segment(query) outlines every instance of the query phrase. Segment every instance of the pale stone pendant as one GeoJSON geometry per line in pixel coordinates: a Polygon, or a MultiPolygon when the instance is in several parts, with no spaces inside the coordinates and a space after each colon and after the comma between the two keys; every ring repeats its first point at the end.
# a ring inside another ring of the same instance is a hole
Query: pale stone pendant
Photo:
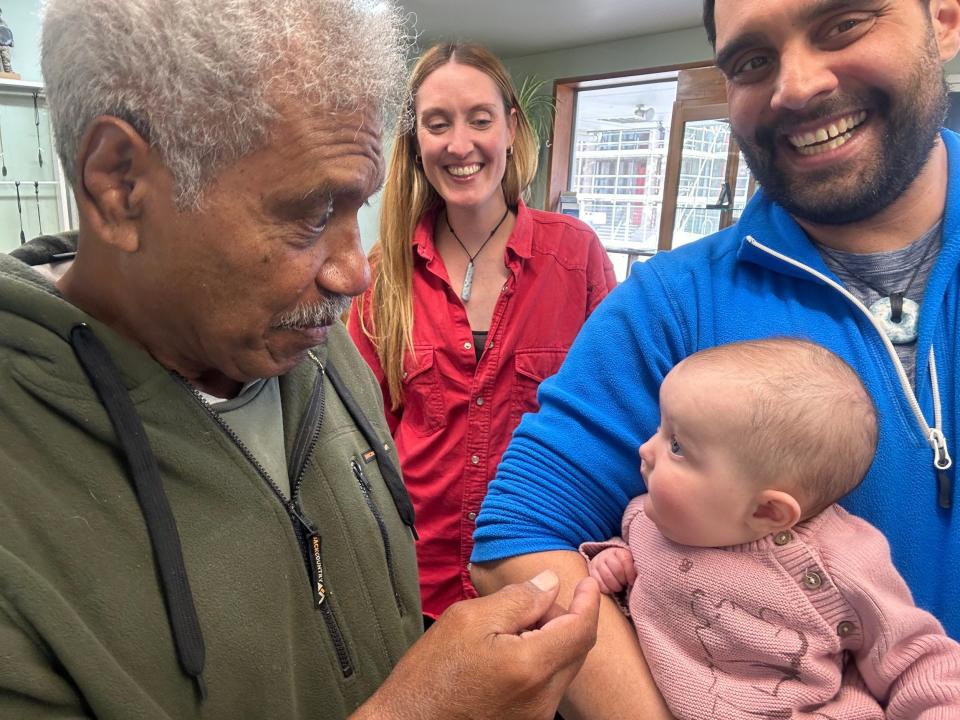
{"type": "Polygon", "coordinates": [[[900,322],[893,322],[890,296],[887,296],[879,299],[869,307],[870,312],[877,320],[892,343],[896,345],[907,344],[914,342],[918,334],[919,305],[915,301],[903,297],[900,322]]]}
{"type": "Polygon", "coordinates": [[[474,271],[474,264],[472,260],[470,260],[467,265],[462,289],[460,295],[462,301],[465,302],[469,301],[471,294],[474,271]]]}

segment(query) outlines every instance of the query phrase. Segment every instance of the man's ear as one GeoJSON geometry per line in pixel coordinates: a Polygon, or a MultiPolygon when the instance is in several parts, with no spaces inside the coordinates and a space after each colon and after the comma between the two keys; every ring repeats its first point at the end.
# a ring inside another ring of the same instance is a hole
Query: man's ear
{"type": "Polygon", "coordinates": [[[155,169],[155,161],[148,143],[129,123],[112,116],[100,116],[87,127],[77,158],[79,181],[76,193],[79,208],[86,222],[93,226],[97,236],[105,242],[127,252],[137,251],[139,244],[136,221],[143,211],[143,203],[155,169]]]}
{"type": "Polygon", "coordinates": [[[803,515],[799,503],[793,495],[783,491],[768,489],[760,492],[754,500],[753,511],[747,519],[747,524],[761,536],[781,531],[790,528],[798,522],[803,515]]]}
{"type": "Polygon", "coordinates": [[[960,47],[960,0],[930,0],[930,18],[940,54],[941,62],[945,63],[955,57],[960,47]]]}

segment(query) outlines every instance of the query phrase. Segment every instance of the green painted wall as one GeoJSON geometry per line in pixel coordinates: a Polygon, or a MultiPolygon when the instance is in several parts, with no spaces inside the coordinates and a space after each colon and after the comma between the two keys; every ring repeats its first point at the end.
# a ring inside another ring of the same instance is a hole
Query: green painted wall
{"type": "Polygon", "coordinates": [[[503,59],[516,79],[528,74],[535,74],[542,78],[555,79],[630,70],[708,60],[712,57],[712,52],[701,27],[684,30],[638,37],[605,43],[572,48],[560,51],[503,59]]]}
{"type": "MultiPolygon", "coordinates": [[[[55,159],[50,136],[48,114],[40,101],[39,151],[43,160],[42,168],[39,161],[37,131],[32,95],[0,86],[0,142],[4,171],[0,181],[0,253],[19,247],[21,226],[26,238],[45,232],[56,231],[67,222],[60,214],[55,185],[55,159]],[[19,210],[18,210],[16,181],[21,182],[19,210]]],[[[11,53],[11,65],[23,81],[41,83],[39,42],[40,22],[40,0],[0,0],[4,20],[14,33],[14,46],[11,53]]]]}
{"type": "Polygon", "coordinates": [[[25,81],[40,82],[42,78],[40,67],[40,0],[3,0],[0,4],[4,21],[9,25],[14,35],[14,44],[11,61],[14,71],[20,74],[25,81]]]}

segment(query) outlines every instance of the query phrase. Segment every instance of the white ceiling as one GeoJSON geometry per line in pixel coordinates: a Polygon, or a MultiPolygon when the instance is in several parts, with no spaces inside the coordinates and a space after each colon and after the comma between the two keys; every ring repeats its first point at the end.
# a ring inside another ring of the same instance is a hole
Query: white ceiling
{"type": "Polygon", "coordinates": [[[416,15],[421,46],[428,46],[437,40],[468,39],[480,42],[502,57],[508,58],[649,34],[700,26],[702,0],[397,0],[403,7],[416,15]]]}

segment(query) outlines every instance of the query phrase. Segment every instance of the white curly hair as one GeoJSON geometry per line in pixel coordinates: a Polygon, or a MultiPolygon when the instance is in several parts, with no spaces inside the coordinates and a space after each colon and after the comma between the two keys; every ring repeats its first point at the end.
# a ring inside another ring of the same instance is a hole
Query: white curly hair
{"type": "Polygon", "coordinates": [[[286,98],[336,111],[374,109],[388,123],[405,97],[406,60],[414,38],[408,17],[390,1],[368,0],[46,0],[43,7],[42,68],[58,152],[71,185],[78,186],[77,154],[86,128],[98,115],[116,116],[130,123],[160,153],[176,182],[176,204],[182,208],[198,206],[204,186],[228,164],[267,145],[277,103],[286,98]]]}

